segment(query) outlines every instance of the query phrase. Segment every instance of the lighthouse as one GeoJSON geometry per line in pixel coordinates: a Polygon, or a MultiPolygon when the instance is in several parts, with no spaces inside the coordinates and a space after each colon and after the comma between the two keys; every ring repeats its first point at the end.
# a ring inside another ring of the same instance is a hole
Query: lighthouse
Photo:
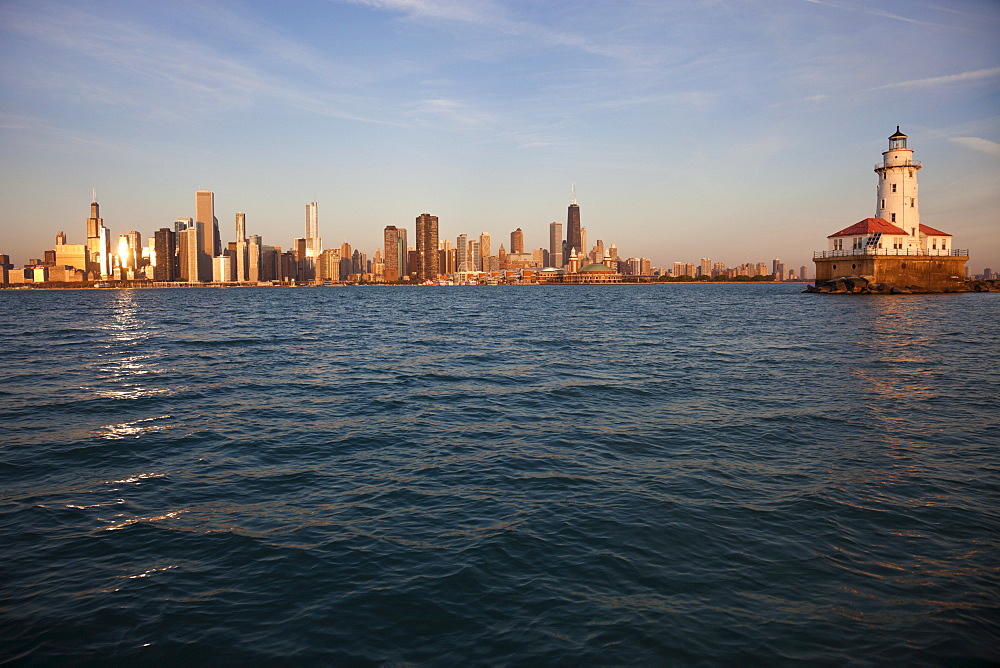
{"type": "Polygon", "coordinates": [[[897,125],[896,132],[889,137],[889,148],[882,153],[883,162],[875,165],[874,171],[879,175],[876,212],[875,218],[883,220],[903,230],[906,234],[905,246],[908,250],[921,248],[920,237],[920,220],[918,198],[917,172],[923,167],[920,162],[912,159],[913,151],[907,147],[907,135],[903,134],[897,125]]]}
{"type": "Polygon", "coordinates": [[[922,165],[913,159],[913,152],[907,145],[908,137],[897,128],[890,137],[888,150],[882,151],[882,161],[876,164],[874,170],[878,177],[876,217],[864,219],[828,236],[828,250],[813,252],[817,287],[840,278],[856,278],[859,285],[874,286],[900,291],[943,292],[959,290],[965,274],[968,251],[953,248],[951,234],[921,223],[919,214],[917,174],[922,165]]]}

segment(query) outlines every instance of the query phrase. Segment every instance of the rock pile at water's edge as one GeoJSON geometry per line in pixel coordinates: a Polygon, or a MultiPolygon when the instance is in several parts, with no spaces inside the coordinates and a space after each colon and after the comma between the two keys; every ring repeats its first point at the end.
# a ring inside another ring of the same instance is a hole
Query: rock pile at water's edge
{"type": "Polygon", "coordinates": [[[849,276],[826,280],[817,280],[814,285],[809,285],[804,292],[809,293],[832,294],[921,294],[944,293],[981,292],[1000,292],[1000,279],[985,279],[965,280],[956,278],[953,284],[941,290],[929,290],[921,286],[915,285],[903,286],[891,283],[876,282],[872,276],[849,276]]]}

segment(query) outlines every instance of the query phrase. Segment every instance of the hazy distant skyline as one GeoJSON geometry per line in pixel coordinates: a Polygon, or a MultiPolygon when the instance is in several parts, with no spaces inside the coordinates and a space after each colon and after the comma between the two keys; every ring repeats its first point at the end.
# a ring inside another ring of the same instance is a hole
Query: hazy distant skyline
{"type": "Polygon", "coordinates": [[[919,175],[922,223],[953,233],[955,248],[972,248],[970,267],[1000,269],[1000,215],[994,202],[1000,188],[1000,4],[991,1],[936,3],[820,1],[675,3],[633,0],[569,4],[453,0],[371,0],[275,3],[187,2],[155,4],[77,1],[0,3],[0,150],[2,157],[0,249],[20,265],[52,246],[55,233],[64,229],[70,243],[83,243],[92,187],[97,189],[103,218],[114,236],[135,228],[147,237],[176,218],[194,216],[194,191],[212,189],[223,241],[235,239],[234,213],[246,211],[246,231],[284,248],[304,233],[303,205],[318,201],[320,235],[328,248],[346,241],[370,255],[380,246],[385,225],[408,227],[422,211],[439,217],[441,239],[488,232],[500,240],[521,227],[527,249],[548,246],[548,223],[565,220],[574,181],[589,242],[615,243],[624,256],[646,256],[658,267],[706,256],[730,264],[781,257],[788,266],[810,265],[811,251],[826,249],[826,236],[874,213],[876,177],[872,169],[898,124],[924,166],[919,175]]]}

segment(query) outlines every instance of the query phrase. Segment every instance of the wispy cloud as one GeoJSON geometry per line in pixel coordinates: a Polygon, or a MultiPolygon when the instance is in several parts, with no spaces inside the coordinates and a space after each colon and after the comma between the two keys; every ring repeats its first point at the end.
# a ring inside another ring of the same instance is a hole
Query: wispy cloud
{"type": "Polygon", "coordinates": [[[887,84],[866,90],[870,91],[893,89],[924,88],[987,79],[1000,75],[1000,68],[989,68],[936,77],[918,79],[887,84]]]}
{"type": "Polygon", "coordinates": [[[984,153],[993,157],[1000,158],[1000,144],[987,139],[976,137],[951,137],[949,140],[976,151],[984,153]]]}
{"type": "Polygon", "coordinates": [[[561,142],[555,136],[527,128],[512,118],[495,111],[485,111],[471,103],[455,99],[438,98],[423,100],[413,106],[411,112],[414,122],[472,136],[486,142],[501,140],[506,141],[523,148],[549,146],[561,142]]]}
{"type": "Polygon", "coordinates": [[[892,20],[916,25],[933,27],[938,28],[950,28],[954,29],[956,27],[947,24],[916,19],[869,6],[864,4],[857,5],[846,2],[835,2],[828,0],[802,0],[810,4],[825,6],[845,11],[857,12],[892,20]]]}
{"type": "Polygon", "coordinates": [[[500,34],[525,38],[546,46],[574,48],[578,51],[638,65],[651,65],[649,57],[630,43],[604,37],[597,39],[591,36],[562,31],[528,21],[513,19],[497,3],[481,0],[338,0],[340,1],[387,11],[397,12],[417,18],[472,25],[493,30],[500,34]]]}
{"type": "MultiPolygon", "coordinates": [[[[18,69],[8,66],[7,77],[23,76],[36,85],[48,86],[64,95],[71,93],[108,105],[120,105],[137,109],[157,118],[189,118],[192,114],[217,112],[266,103],[288,104],[315,114],[363,122],[384,123],[389,121],[354,111],[359,93],[346,85],[328,87],[323,90],[272,72],[268,62],[277,52],[286,61],[313,71],[333,70],[288,41],[273,37],[261,39],[269,58],[229,57],[202,43],[191,41],[139,21],[94,15],[76,7],[51,5],[43,10],[7,5],[0,13],[0,23],[6,29],[34,39],[56,52],[68,51],[112,69],[125,77],[113,77],[114,84],[102,82],[101,67],[96,68],[97,74],[86,72],[85,60],[77,62],[80,71],[56,70],[37,71],[32,61],[23,61],[18,69]]],[[[233,23],[245,33],[253,31],[245,20],[233,23]]]]}

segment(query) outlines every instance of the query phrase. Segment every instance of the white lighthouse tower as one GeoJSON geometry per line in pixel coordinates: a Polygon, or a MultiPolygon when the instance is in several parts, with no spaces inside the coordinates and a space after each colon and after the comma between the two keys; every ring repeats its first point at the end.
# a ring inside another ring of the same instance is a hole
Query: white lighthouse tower
{"type": "Polygon", "coordinates": [[[912,159],[913,151],[907,148],[907,136],[900,132],[898,125],[896,132],[889,137],[889,149],[883,153],[883,162],[876,165],[874,171],[879,174],[877,197],[876,217],[896,226],[907,233],[906,249],[917,249],[921,247],[917,180],[916,172],[922,168],[920,162],[912,159]]]}

